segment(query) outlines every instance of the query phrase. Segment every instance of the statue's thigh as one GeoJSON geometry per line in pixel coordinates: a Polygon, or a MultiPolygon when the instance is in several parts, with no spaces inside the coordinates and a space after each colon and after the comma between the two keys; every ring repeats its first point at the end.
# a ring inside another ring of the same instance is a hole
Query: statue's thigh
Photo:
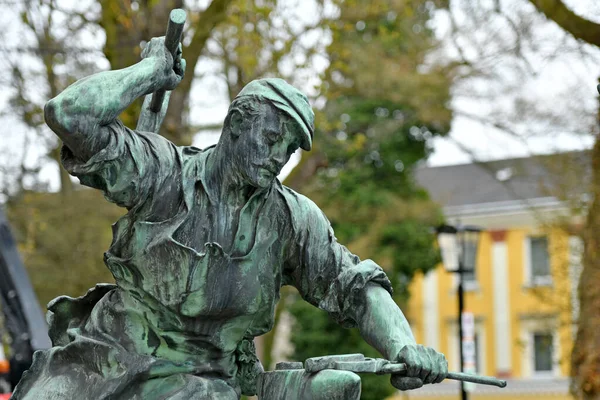
{"type": "Polygon", "coordinates": [[[360,400],[361,384],[360,378],[357,374],[347,371],[329,370],[325,370],[312,374],[307,373],[303,370],[282,370],[267,372],[261,376],[259,384],[259,400],[360,400]]]}
{"type": "Polygon", "coordinates": [[[128,368],[135,369],[134,365],[118,366],[109,355],[109,350],[97,346],[94,353],[74,343],[61,349],[57,347],[36,353],[30,370],[26,372],[13,395],[12,400],[85,400],[229,400],[239,400],[239,394],[222,380],[202,378],[194,375],[177,373],[170,375],[145,379],[139,374],[132,375],[127,373],[128,368]],[[104,366],[100,374],[97,368],[100,364],[104,366]],[[76,358],[78,352],[82,354],[76,358]]]}
{"type": "Polygon", "coordinates": [[[61,364],[56,362],[56,358],[61,358],[66,354],[59,348],[52,348],[47,350],[35,352],[31,368],[26,371],[16,388],[11,399],[16,400],[53,400],[93,398],[98,399],[104,385],[98,374],[89,373],[79,364],[61,364]]]}
{"type": "Polygon", "coordinates": [[[233,400],[238,400],[240,396],[234,389],[221,380],[204,378],[188,374],[178,374],[169,376],[151,379],[140,384],[136,388],[121,395],[118,399],[127,400],[233,400]]]}

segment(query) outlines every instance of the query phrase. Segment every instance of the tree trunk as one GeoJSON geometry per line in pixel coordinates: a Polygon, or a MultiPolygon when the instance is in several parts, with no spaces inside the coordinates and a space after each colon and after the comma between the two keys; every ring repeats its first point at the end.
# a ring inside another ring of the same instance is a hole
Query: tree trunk
{"type": "Polygon", "coordinates": [[[591,202],[588,212],[586,224],[583,231],[584,253],[582,262],[583,268],[580,278],[578,294],[580,305],[580,311],[577,334],[571,357],[571,392],[575,398],[585,400],[600,400],[600,291],[598,287],[600,280],[600,140],[598,136],[591,153],[592,165],[592,181],[590,190],[591,202]]]}

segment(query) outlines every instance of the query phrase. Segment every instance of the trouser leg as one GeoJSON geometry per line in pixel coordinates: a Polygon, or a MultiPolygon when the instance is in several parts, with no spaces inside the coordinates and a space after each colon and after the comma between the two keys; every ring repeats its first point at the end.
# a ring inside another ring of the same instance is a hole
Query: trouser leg
{"type": "Polygon", "coordinates": [[[47,350],[35,352],[31,368],[24,373],[10,400],[55,400],[92,398],[99,399],[98,394],[103,386],[101,375],[89,373],[79,364],[65,365],[57,366],[52,359],[61,351],[57,348],[52,348],[47,350]]]}
{"type": "Polygon", "coordinates": [[[176,373],[151,377],[150,368],[142,367],[137,372],[135,363],[141,364],[150,358],[132,356],[131,362],[120,362],[109,349],[101,345],[95,346],[93,351],[87,345],[82,348],[81,343],[73,343],[65,347],[57,347],[36,353],[31,368],[26,372],[16,388],[11,400],[191,400],[239,400],[240,393],[222,380],[205,378],[186,373],[176,373]]]}
{"type": "Polygon", "coordinates": [[[178,374],[169,376],[151,379],[133,386],[121,393],[114,399],[125,400],[237,400],[241,397],[239,393],[222,380],[204,378],[188,374],[178,374]]]}

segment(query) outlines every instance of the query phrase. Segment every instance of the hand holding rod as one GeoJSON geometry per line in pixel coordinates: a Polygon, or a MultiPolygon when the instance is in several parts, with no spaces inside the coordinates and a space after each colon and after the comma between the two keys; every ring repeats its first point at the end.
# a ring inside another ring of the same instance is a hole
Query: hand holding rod
{"type": "MultiPolygon", "coordinates": [[[[402,363],[393,363],[387,360],[378,358],[369,358],[365,357],[361,354],[349,354],[347,355],[329,356],[309,358],[305,363],[305,370],[310,373],[314,373],[325,369],[344,370],[359,373],[392,374],[404,374],[407,370],[406,364],[402,363]]],[[[449,379],[495,386],[502,388],[507,386],[507,382],[493,377],[482,376],[456,372],[448,372],[445,379],[449,379]]]]}
{"type": "MultiPolygon", "coordinates": [[[[505,380],[501,380],[494,377],[490,377],[471,374],[464,373],[460,372],[447,372],[446,379],[456,380],[461,381],[496,386],[502,388],[506,387],[507,383],[505,380]]],[[[390,363],[383,366],[378,373],[379,374],[405,373],[407,369],[406,364],[401,363],[395,364],[390,363]]]]}
{"type": "MultiPolygon", "coordinates": [[[[174,62],[176,56],[178,47],[180,43],[186,17],[186,12],[182,9],[172,9],[169,20],[165,37],[165,46],[173,57],[174,62]]],[[[160,89],[153,94],[150,106],[150,110],[155,113],[160,112],[165,94],[165,89],[160,89]]]]}

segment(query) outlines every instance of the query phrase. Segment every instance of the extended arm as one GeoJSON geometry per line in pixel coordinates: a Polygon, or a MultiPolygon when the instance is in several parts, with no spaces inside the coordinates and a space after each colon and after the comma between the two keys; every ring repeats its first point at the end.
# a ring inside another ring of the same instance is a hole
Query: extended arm
{"type": "Polygon", "coordinates": [[[360,332],[364,339],[387,359],[393,361],[406,363],[408,368],[406,376],[392,376],[392,382],[396,388],[403,390],[418,388],[425,383],[439,383],[444,379],[447,373],[447,362],[444,356],[431,348],[417,345],[407,320],[388,292],[379,285],[371,283],[362,290],[360,302],[360,306],[356,308],[353,318],[357,321],[360,332]]]}
{"type": "Polygon", "coordinates": [[[362,336],[367,342],[381,353],[387,360],[395,360],[400,350],[407,345],[417,345],[409,325],[405,317],[388,292],[379,285],[371,283],[365,287],[362,293],[363,296],[362,307],[356,307],[356,312],[353,318],[358,322],[358,326],[362,336]]]}
{"type": "Polygon", "coordinates": [[[173,89],[179,82],[182,77],[174,72],[172,56],[165,50],[162,38],[154,38],[148,45],[142,60],[133,66],[119,70],[102,72],[80,80],[70,86],[46,104],[45,113],[46,122],[50,127],[78,157],[85,161],[105,146],[108,139],[105,127],[117,119],[118,115],[136,99],[162,88],[173,89]]]}
{"type": "Polygon", "coordinates": [[[345,327],[358,327],[364,339],[390,361],[407,364],[406,376],[396,375],[392,376],[392,384],[402,390],[418,388],[425,383],[436,383],[442,381],[447,373],[447,363],[444,355],[432,349],[416,344],[408,322],[402,312],[391,297],[391,283],[380,266],[370,260],[361,260],[337,242],[328,220],[313,202],[290,191],[288,195],[295,235],[292,241],[293,245],[289,263],[293,266],[287,273],[292,284],[297,287],[304,299],[326,311],[345,327]]]}

